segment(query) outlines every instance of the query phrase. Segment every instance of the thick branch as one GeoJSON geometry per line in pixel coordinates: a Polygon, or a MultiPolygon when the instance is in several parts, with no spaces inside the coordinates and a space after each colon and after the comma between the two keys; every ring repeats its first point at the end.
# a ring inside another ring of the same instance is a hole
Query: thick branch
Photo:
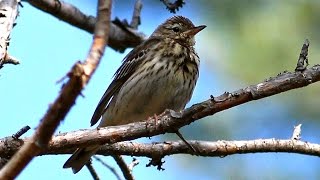
{"type": "Polygon", "coordinates": [[[6,165],[0,170],[0,179],[14,179],[36,155],[45,150],[52,136],[59,124],[64,118],[74,103],[84,86],[88,83],[90,78],[98,65],[105,49],[106,44],[107,44],[110,20],[111,0],[107,1],[102,1],[105,3],[99,3],[98,10],[98,20],[96,24],[95,33],[92,45],[87,58],[84,63],[77,62],[69,73],[69,80],[63,87],[58,97],[42,119],[36,131],[26,144],[25,143],[6,165]]]}
{"type": "MultiPolygon", "coordinates": [[[[318,144],[311,143],[298,140],[272,139],[257,139],[259,140],[235,141],[229,141],[221,140],[216,142],[204,141],[188,141],[190,144],[200,150],[198,155],[203,156],[218,157],[236,154],[242,154],[262,152],[283,152],[303,154],[309,155],[316,156],[320,157],[320,145],[318,144]]],[[[168,155],[179,154],[194,154],[183,141],[178,141],[176,142],[171,142],[157,143],[147,144],[131,142],[121,142],[111,145],[106,145],[102,147],[98,154],[105,155],[120,154],[124,155],[137,156],[141,156],[153,158],[156,157],[163,157],[168,155]]],[[[59,154],[64,152],[60,152],[59,154]]]]}
{"type": "MultiPolygon", "coordinates": [[[[28,0],[27,2],[37,8],[54,16],[59,19],[90,33],[93,33],[94,30],[94,26],[96,22],[96,17],[86,15],[77,8],[70,4],[62,1],[54,0],[28,0]]],[[[136,30],[127,26],[120,25],[117,23],[111,23],[110,25],[109,38],[108,45],[112,48],[121,52],[123,52],[126,48],[133,47],[137,46],[145,40],[145,35],[136,31],[136,30]]]]}

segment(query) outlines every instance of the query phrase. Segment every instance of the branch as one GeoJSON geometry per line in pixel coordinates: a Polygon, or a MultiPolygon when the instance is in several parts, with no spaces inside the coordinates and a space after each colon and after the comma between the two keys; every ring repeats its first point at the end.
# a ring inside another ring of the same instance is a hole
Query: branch
{"type": "MultiPolygon", "coordinates": [[[[199,156],[218,157],[223,157],[228,155],[239,154],[255,153],[262,152],[280,152],[295,153],[315,156],[320,157],[320,144],[311,143],[303,141],[298,140],[284,139],[276,139],[263,139],[240,141],[232,141],[220,140],[215,142],[209,141],[188,141],[191,145],[201,150],[199,156]]],[[[169,141],[171,142],[156,143],[146,144],[134,142],[121,142],[114,144],[104,146],[96,153],[102,155],[109,155],[118,154],[132,156],[139,156],[153,158],[161,158],[165,156],[177,154],[188,154],[192,155],[193,152],[188,147],[183,141],[175,141],[177,142],[169,141]]],[[[63,154],[67,152],[62,149],[60,150],[62,151],[48,152],[48,154],[63,154]]]]}
{"type": "Polygon", "coordinates": [[[87,58],[84,63],[77,62],[68,74],[69,80],[63,87],[58,97],[42,119],[36,131],[29,141],[24,144],[21,148],[1,170],[0,173],[0,179],[15,179],[15,178],[35,156],[44,151],[47,147],[52,136],[59,124],[65,117],[83,88],[88,82],[97,67],[104,52],[106,44],[107,44],[110,20],[111,0],[107,1],[103,1],[99,2],[98,11],[98,20],[96,24],[93,42],[87,58]]]}
{"type": "Polygon", "coordinates": [[[0,1],[0,52],[0,69],[2,68],[4,64],[12,64],[16,65],[20,62],[15,58],[9,55],[9,54],[7,50],[9,45],[10,37],[11,30],[12,30],[15,24],[15,21],[18,14],[18,0],[4,0],[0,1]]]}
{"type": "Polygon", "coordinates": [[[141,14],[142,4],[141,0],[136,0],[133,13],[132,19],[130,25],[133,29],[137,29],[138,27],[141,23],[141,19],[140,14],[141,14]]]}
{"type": "Polygon", "coordinates": [[[301,50],[298,60],[297,65],[295,71],[304,71],[309,64],[308,59],[308,50],[310,43],[308,39],[306,39],[301,49],[301,50]],[[303,64],[306,63],[306,65],[303,64]]]}
{"type": "MultiPolygon", "coordinates": [[[[94,29],[94,25],[96,22],[96,17],[86,15],[79,10],[79,9],[72,5],[68,3],[62,1],[56,0],[28,0],[27,2],[33,6],[56,17],[57,18],[90,33],[93,33],[94,29]]],[[[145,40],[145,35],[136,31],[135,29],[128,26],[120,25],[115,22],[110,24],[109,38],[108,45],[115,50],[122,52],[127,48],[137,46],[145,40]]]]}
{"type": "MultiPolygon", "coordinates": [[[[220,140],[215,142],[207,141],[196,141],[192,140],[188,142],[193,146],[201,150],[199,156],[218,157],[236,154],[242,154],[258,152],[281,152],[296,153],[320,157],[320,144],[312,143],[294,139],[276,139],[264,139],[240,141],[232,141],[220,140]]],[[[162,157],[175,154],[191,154],[193,153],[183,141],[156,143],[147,143],[147,144],[135,142],[122,142],[105,145],[96,153],[102,155],[119,155],[140,156],[153,158],[162,157]]],[[[53,142],[47,151],[42,153],[41,155],[50,154],[68,154],[73,153],[77,146],[75,142],[71,148],[65,148],[60,144],[53,142]]],[[[1,142],[0,155],[7,150],[1,142]]],[[[17,141],[13,139],[11,143],[17,141]]],[[[28,142],[28,139],[23,140],[28,142]]]]}
{"type": "MultiPolygon", "coordinates": [[[[227,141],[221,140],[216,142],[204,141],[189,141],[190,144],[200,150],[198,156],[211,157],[224,157],[228,155],[239,154],[255,153],[280,152],[295,153],[315,156],[320,157],[320,144],[315,144],[307,142],[301,141],[300,138],[293,138],[289,139],[264,139],[241,141],[227,141]]],[[[194,152],[190,149],[186,143],[182,141],[174,142],[155,143],[147,144],[132,142],[121,142],[110,145],[105,145],[96,153],[103,155],[113,155],[118,154],[134,156],[140,156],[152,158],[150,162],[147,166],[154,165],[158,166],[158,170],[162,169],[162,163],[161,159],[168,155],[179,154],[188,154],[193,155],[194,152]]],[[[301,124],[295,126],[292,137],[300,136],[301,132],[301,124]]],[[[66,153],[64,152],[58,152],[61,153],[66,153]]]]}
{"type": "Polygon", "coordinates": [[[17,139],[18,139],[29,130],[31,129],[30,126],[26,126],[22,127],[19,131],[12,135],[12,138],[17,139]]]}

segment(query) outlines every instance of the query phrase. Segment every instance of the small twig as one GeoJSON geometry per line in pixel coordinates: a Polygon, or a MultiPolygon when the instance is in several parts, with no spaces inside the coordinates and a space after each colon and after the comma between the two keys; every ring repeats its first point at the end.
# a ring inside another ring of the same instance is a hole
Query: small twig
{"type": "Polygon", "coordinates": [[[141,18],[140,13],[141,15],[142,4],[141,0],[136,0],[133,13],[132,19],[130,25],[133,29],[138,29],[138,27],[141,23],[141,18]]]}
{"type": "Polygon", "coordinates": [[[296,126],[294,126],[294,130],[292,135],[291,140],[300,140],[301,138],[301,125],[303,124],[299,124],[296,126]]]}
{"type": "Polygon", "coordinates": [[[305,70],[309,64],[308,59],[308,50],[310,43],[308,39],[306,39],[301,49],[301,50],[298,60],[297,65],[295,69],[296,73],[297,71],[301,72],[305,70]],[[303,64],[306,63],[306,65],[303,64]]]}
{"type": "Polygon", "coordinates": [[[119,155],[116,155],[112,156],[118,165],[122,172],[126,180],[134,180],[134,178],[129,168],[122,157],[119,155]]]}
{"type": "Polygon", "coordinates": [[[112,167],[106,163],[100,158],[96,156],[93,156],[93,158],[99,162],[104,166],[107,168],[116,176],[117,180],[121,180],[121,178],[117,171],[116,172],[115,168],[112,167]]]}
{"type": "Polygon", "coordinates": [[[14,57],[9,55],[10,54],[6,54],[4,59],[0,60],[0,69],[2,68],[4,64],[11,64],[16,65],[20,64],[19,60],[14,57]]]}
{"type": "Polygon", "coordinates": [[[94,180],[100,180],[100,179],[93,166],[92,165],[91,159],[90,161],[88,161],[86,165],[88,169],[94,180]]]}
{"type": "Polygon", "coordinates": [[[19,138],[29,130],[30,130],[30,127],[29,126],[25,126],[23,127],[19,130],[19,131],[12,135],[12,138],[17,139],[19,138]]]}
{"type": "Polygon", "coordinates": [[[180,7],[181,7],[185,4],[184,0],[177,0],[173,3],[172,3],[168,0],[159,0],[162,1],[164,3],[168,10],[172,13],[176,13],[176,11],[178,11],[180,7]]]}
{"type": "Polygon", "coordinates": [[[128,166],[129,169],[132,173],[133,168],[139,164],[139,161],[135,158],[134,157],[132,161],[128,166]]]}
{"type": "Polygon", "coordinates": [[[148,164],[146,164],[146,167],[156,166],[157,168],[157,170],[161,171],[166,170],[162,167],[165,162],[166,161],[162,161],[162,158],[165,156],[153,156],[150,160],[148,164]]]}
{"type": "Polygon", "coordinates": [[[4,64],[12,64],[16,65],[20,62],[15,58],[11,56],[8,54],[8,50],[10,39],[10,35],[12,30],[16,23],[15,22],[18,15],[18,1],[16,0],[1,0],[0,3],[0,54],[0,69],[2,68],[4,64]]]}

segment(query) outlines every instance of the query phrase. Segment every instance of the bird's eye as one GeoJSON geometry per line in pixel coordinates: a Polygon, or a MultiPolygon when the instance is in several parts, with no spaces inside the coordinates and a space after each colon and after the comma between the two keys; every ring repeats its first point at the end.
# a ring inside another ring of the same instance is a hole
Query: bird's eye
{"type": "Polygon", "coordinates": [[[177,33],[178,32],[180,31],[180,28],[178,27],[174,27],[172,30],[177,33]]]}

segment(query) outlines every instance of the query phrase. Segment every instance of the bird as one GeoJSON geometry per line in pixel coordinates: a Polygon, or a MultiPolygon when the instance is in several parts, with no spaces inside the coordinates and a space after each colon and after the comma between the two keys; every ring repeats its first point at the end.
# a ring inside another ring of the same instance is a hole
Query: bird
{"type": "MultiPolygon", "coordinates": [[[[137,122],[143,121],[152,116],[163,112],[168,109],[176,111],[182,111],[191,98],[194,89],[199,76],[199,71],[200,59],[194,48],[195,44],[195,35],[205,28],[206,25],[196,26],[187,18],[183,16],[173,16],[158,26],[148,39],[143,42],[128,53],[123,60],[121,65],[114,74],[113,80],[103,95],[94,112],[91,121],[91,126],[95,125],[100,119],[99,127],[122,125],[137,122]]],[[[82,168],[99,149],[102,145],[97,145],[82,148],[78,148],[62,167],[65,168],[72,168],[74,174],[79,172],[82,168]]]]}

